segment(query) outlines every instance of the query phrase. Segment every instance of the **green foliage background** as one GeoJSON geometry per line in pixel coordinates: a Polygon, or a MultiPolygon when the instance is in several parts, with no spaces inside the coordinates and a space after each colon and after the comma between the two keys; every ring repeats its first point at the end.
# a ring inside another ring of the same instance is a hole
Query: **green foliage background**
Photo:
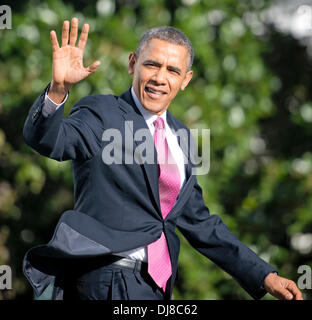
{"type": "MultiPolygon", "coordinates": [[[[86,95],[96,93],[109,93],[120,94],[130,86],[131,78],[127,73],[128,54],[134,50],[141,35],[149,28],[160,25],[172,25],[184,31],[192,41],[195,48],[194,77],[187,89],[179,94],[170,107],[171,112],[191,128],[211,128],[211,162],[209,174],[199,178],[210,213],[219,214],[234,234],[277,269],[281,275],[298,281],[297,267],[304,264],[312,266],[312,250],[302,253],[291,247],[291,240],[297,233],[311,233],[312,219],[312,164],[311,141],[312,133],[311,60],[304,47],[291,37],[278,33],[271,25],[264,26],[266,32],[260,32],[248,17],[259,18],[268,4],[264,1],[204,0],[174,0],[170,1],[142,0],[63,1],[59,0],[32,1],[9,1],[13,14],[13,29],[0,31],[0,265],[9,264],[13,271],[13,290],[0,291],[0,299],[33,299],[32,290],[22,273],[22,258],[30,247],[48,242],[61,213],[73,207],[73,182],[70,162],[61,163],[39,156],[24,143],[22,129],[30,106],[51,78],[51,52],[49,31],[54,28],[60,38],[62,21],[77,16],[81,26],[85,21],[91,25],[85,56],[86,66],[98,59],[102,62],[98,72],[72,88],[66,107],[66,115],[74,102],[86,95]]],[[[232,278],[194,250],[182,238],[179,275],[174,292],[173,299],[252,299],[232,278]]],[[[312,299],[311,290],[303,290],[305,298],[312,299]]],[[[268,295],[263,299],[272,299],[268,295]]]]}

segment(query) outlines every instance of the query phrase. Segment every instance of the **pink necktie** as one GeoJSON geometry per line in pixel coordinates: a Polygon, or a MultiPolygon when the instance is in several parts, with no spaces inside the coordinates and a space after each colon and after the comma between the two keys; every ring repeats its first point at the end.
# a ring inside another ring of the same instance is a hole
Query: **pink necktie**
{"type": "MultiPolygon", "coordinates": [[[[180,177],[178,168],[172,156],[165,136],[164,121],[160,116],[153,123],[155,127],[154,141],[157,154],[159,173],[159,193],[161,212],[164,220],[171,210],[175,202],[180,189],[180,177]]],[[[161,236],[158,240],[148,245],[147,249],[148,253],[148,272],[159,287],[165,292],[167,281],[170,277],[172,273],[171,263],[167,243],[164,232],[162,232],[161,236]]]]}

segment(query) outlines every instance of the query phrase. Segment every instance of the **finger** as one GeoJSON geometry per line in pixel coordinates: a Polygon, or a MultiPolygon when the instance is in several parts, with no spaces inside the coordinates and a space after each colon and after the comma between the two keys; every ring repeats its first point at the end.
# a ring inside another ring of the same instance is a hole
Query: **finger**
{"type": "Polygon", "coordinates": [[[95,62],[90,65],[90,66],[86,68],[89,73],[92,73],[96,71],[98,66],[102,63],[99,61],[95,61],[95,62]]]}
{"type": "Polygon", "coordinates": [[[69,41],[69,45],[74,46],[75,46],[76,40],[77,42],[78,28],[78,19],[74,17],[72,20],[70,35],[69,41]]]}
{"type": "Polygon", "coordinates": [[[294,294],[295,301],[296,300],[303,300],[302,293],[300,292],[298,292],[294,294]]]}
{"type": "Polygon", "coordinates": [[[269,292],[276,298],[280,300],[291,300],[293,297],[293,295],[283,286],[279,283],[278,284],[271,288],[271,290],[269,292]]]}
{"type": "Polygon", "coordinates": [[[84,50],[88,37],[89,28],[89,24],[84,24],[82,29],[78,44],[78,48],[82,49],[83,50],[84,50]]]}
{"type": "Polygon", "coordinates": [[[291,293],[294,297],[295,300],[303,300],[301,291],[298,288],[294,282],[290,282],[287,286],[287,288],[291,293]]]}
{"type": "Polygon", "coordinates": [[[291,292],[290,292],[286,289],[282,287],[277,288],[279,289],[275,289],[273,295],[280,300],[292,300],[293,298],[293,296],[291,292]]]}
{"type": "Polygon", "coordinates": [[[59,49],[59,44],[57,38],[56,33],[53,29],[50,33],[50,38],[53,52],[54,52],[59,49]]]}
{"type": "Polygon", "coordinates": [[[62,47],[68,45],[69,31],[69,21],[67,20],[65,20],[63,24],[62,33],[62,47]]]}

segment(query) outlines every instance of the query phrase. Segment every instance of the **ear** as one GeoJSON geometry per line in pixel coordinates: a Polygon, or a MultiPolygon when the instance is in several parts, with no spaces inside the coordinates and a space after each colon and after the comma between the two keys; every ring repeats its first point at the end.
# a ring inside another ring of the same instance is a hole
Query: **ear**
{"type": "Polygon", "coordinates": [[[186,74],[184,79],[181,85],[180,89],[183,91],[191,80],[193,75],[193,71],[191,70],[189,70],[186,74]]]}
{"type": "Polygon", "coordinates": [[[129,56],[128,72],[131,76],[134,72],[134,68],[136,61],[136,57],[134,52],[131,52],[129,56]]]}

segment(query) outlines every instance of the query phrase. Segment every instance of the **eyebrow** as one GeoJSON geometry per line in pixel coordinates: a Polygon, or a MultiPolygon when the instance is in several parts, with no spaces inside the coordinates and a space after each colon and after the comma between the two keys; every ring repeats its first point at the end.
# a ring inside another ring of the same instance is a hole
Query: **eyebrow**
{"type": "MultiPolygon", "coordinates": [[[[154,60],[146,60],[142,63],[145,64],[151,64],[158,67],[161,67],[161,63],[158,62],[154,60]]],[[[181,69],[177,67],[172,66],[168,66],[167,70],[168,69],[172,71],[176,71],[175,72],[181,73],[181,69]]]]}

